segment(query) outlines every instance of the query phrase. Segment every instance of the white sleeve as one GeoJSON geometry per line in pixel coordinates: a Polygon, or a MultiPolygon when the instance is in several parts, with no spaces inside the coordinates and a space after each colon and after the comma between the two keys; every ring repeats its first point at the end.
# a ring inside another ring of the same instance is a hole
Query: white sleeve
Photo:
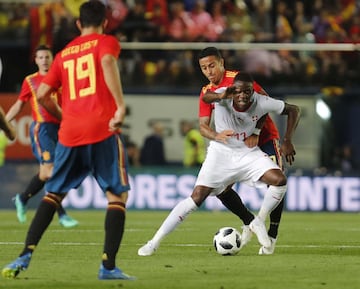
{"type": "Polygon", "coordinates": [[[258,98],[259,103],[261,103],[261,106],[264,111],[264,112],[268,113],[272,112],[277,114],[281,114],[283,111],[285,107],[285,102],[281,100],[275,99],[268,96],[263,95],[258,98]]]}

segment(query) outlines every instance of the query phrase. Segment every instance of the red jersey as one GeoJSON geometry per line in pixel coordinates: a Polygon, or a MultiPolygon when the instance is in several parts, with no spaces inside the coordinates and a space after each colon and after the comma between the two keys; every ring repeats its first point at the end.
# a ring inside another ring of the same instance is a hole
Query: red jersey
{"type": "Polygon", "coordinates": [[[95,33],[90,35],[80,36],[72,41],[61,51],[57,54],[51,67],[43,82],[54,88],[62,87],[62,119],[59,132],[59,142],[66,146],[77,146],[95,143],[104,140],[114,133],[109,130],[109,121],[113,116],[117,108],[114,98],[107,87],[105,82],[101,64],[101,60],[104,55],[110,54],[118,59],[120,52],[120,45],[118,41],[115,37],[108,35],[95,33]]]}
{"type": "MultiPolygon", "coordinates": [[[[38,103],[36,96],[36,92],[38,87],[40,83],[45,76],[40,74],[37,72],[27,76],[24,80],[22,84],[21,90],[18,98],[23,102],[27,102],[30,101],[32,112],[32,117],[34,121],[39,122],[44,122],[59,123],[59,120],[53,116],[43,107],[38,103]]],[[[60,100],[60,93],[55,93],[51,96],[58,101],[60,100]]]]}
{"type": "MultiPolygon", "coordinates": [[[[205,103],[202,99],[203,95],[209,90],[214,92],[217,88],[224,87],[228,87],[233,84],[233,80],[236,75],[238,71],[225,70],[223,79],[219,85],[215,86],[210,83],[203,87],[200,94],[199,103],[199,117],[207,117],[205,116],[211,117],[212,111],[215,105],[205,103]]],[[[260,146],[269,141],[275,139],[279,139],[279,132],[270,116],[268,115],[259,137],[259,146],[260,146]]],[[[254,81],[253,86],[255,91],[259,93],[264,90],[259,84],[254,81]]]]}

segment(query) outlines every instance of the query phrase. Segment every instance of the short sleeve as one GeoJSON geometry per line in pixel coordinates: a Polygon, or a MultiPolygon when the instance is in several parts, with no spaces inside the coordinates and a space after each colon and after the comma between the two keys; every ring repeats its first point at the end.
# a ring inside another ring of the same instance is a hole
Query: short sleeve
{"type": "Polygon", "coordinates": [[[99,54],[100,58],[107,54],[110,54],[117,58],[119,57],[121,48],[120,45],[119,41],[114,37],[109,35],[104,35],[104,37],[101,41],[101,45],[99,48],[99,54]]]}

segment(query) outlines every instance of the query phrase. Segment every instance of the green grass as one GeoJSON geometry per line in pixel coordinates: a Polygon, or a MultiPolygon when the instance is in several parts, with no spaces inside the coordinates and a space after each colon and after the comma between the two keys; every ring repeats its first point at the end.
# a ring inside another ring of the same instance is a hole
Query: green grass
{"type": "MultiPolygon", "coordinates": [[[[101,258],[103,239],[103,211],[71,211],[71,215],[80,220],[80,226],[74,229],[64,229],[59,225],[57,215],[42,239],[34,255],[28,270],[23,272],[14,280],[0,279],[0,288],[13,289],[19,288],[54,289],[66,288],[87,289],[107,288],[152,289],[231,289],[235,288],[244,289],[356,289],[360,288],[360,215],[343,213],[284,213],[276,250],[273,256],[259,256],[256,236],[237,256],[221,256],[216,253],[212,245],[212,238],[217,229],[224,226],[233,226],[240,229],[240,223],[231,213],[198,211],[189,216],[186,221],[165,239],[155,255],[148,257],[138,257],[137,249],[150,238],[169,212],[153,211],[129,211],[127,215],[127,226],[122,245],[116,262],[126,273],[137,276],[137,281],[97,281],[97,273],[101,258]]],[[[18,224],[14,211],[2,210],[0,214],[0,248],[1,268],[15,258],[21,252],[29,222],[25,225],[18,224]]],[[[28,220],[32,217],[34,211],[29,211],[28,220]]]]}

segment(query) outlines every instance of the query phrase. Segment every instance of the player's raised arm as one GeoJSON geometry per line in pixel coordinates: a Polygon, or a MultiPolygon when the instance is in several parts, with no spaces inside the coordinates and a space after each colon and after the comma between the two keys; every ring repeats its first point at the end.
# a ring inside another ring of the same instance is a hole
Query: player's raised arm
{"type": "Polygon", "coordinates": [[[221,87],[213,91],[208,90],[203,96],[202,99],[204,102],[210,104],[208,103],[218,102],[223,99],[232,98],[234,95],[236,91],[236,88],[232,86],[228,87],[221,87]]]}
{"type": "Polygon", "coordinates": [[[203,96],[202,99],[204,102],[209,104],[215,102],[217,102],[224,98],[225,93],[226,89],[225,87],[224,90],[221,92],[217,92],[208,90],[203,96]]]}

